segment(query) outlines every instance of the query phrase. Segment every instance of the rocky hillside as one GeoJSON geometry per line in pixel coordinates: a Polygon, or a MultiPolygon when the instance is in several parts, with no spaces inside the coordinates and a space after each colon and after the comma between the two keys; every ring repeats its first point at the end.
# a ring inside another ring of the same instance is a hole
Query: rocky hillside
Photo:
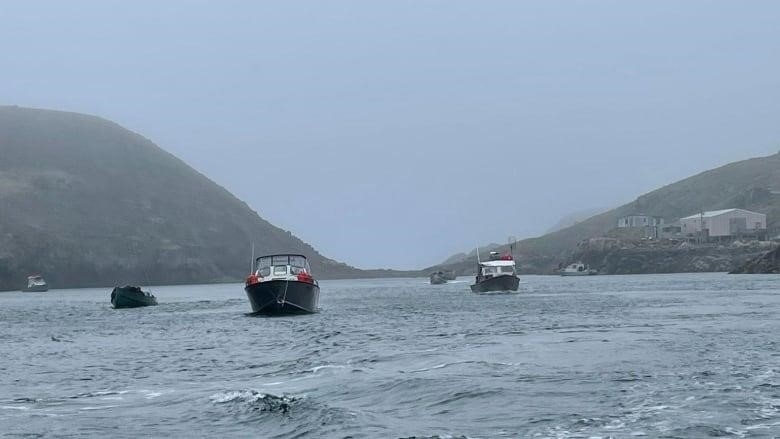
{"type": "Polygon", "coordinates": [[[275,227],[223,188],[145,138],[104,119],[80,114],[13,107],[0,107],[0,289],[20,289],[29,273],[42,273],[54,287],[105,286],[126,283],[154,284],[241,281],[248,271],[252,241],[258,253],[299,252],[309,256],[316,274],[325,278],[361,277],[394,274],[386,271],[362,271],[326,258],[287,231],[275,227]]]}
{"type": "Polygon", "coordinates": [[[736,268],[737,269],[731,271],[732,274],[780,274],[780,246],[772,250],[762,254],[736,268]]]}
{"type": "Polygon", "coordinates": [[[635,274],[689,272],[728,272],[764,254],[773,247],[773,243],[756,241],[738,242],[727,245],[710,244],[706,245],[692,245],[685,243],[673,245],[643,241],[627,241],[611,238],[593,238],[580,243],[570,260],[581,261],[598,270],[600,274],[635,274]]]}
{"type": "MultiPolygon", "coordinates": [[[[767,226],[770,231],[780,230],[780,153],[774,155],[735,162],[694,176],[666,186],[639,197],[635,201],[595,216],[564,229],[538,237],[518,242],[517,252],[523,273],[550,273],[560,263],[570,258],[580,242],[589,238],[602,236],[616,226],[618,218],[635,212],[664,217],[668,222],[704,210],[714,210],[730,208],[742,208],[767,214],[767,226]]],[[[453,263],[431,268],[452,268],[463,274],[474,271],[474,261],[449,261],[453,263]]]]}

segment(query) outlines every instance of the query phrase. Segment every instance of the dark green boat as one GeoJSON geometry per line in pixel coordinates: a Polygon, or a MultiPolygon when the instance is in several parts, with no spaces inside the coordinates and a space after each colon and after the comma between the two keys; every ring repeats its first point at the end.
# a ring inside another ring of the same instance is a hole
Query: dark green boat
{"type": "Polygon", "coordinates": [[[123,287],[115,287],[111,294],[111,303],[114,308],[131,308],[157,305],[158,303],[156,297],[150,292],[141,290],[141,288],[136,286],[125,286],[123,287]]]}

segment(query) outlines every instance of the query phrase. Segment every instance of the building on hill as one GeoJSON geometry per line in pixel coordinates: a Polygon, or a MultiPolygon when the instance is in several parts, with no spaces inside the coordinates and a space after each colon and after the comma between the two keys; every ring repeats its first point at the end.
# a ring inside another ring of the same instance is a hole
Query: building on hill
{"type": "Polygon", "coordinates": [[[682,228],[680,221],[676,221],[669,223],[665,223],[660,229],[659,237],[663,239],[683,239],[682,228]]]}
{"type": "Polygon", "coordinates": [[[664,221],[662,217],[653,216],[641,214],[631,214],[619,218],[617,226],[619,228],[634,228],[655,227],[663,225],[664,221]]]}
{"type": "Polygon", "coordinates": [[[654,239],[659,237],[659,229],[664,223],[664,219],[661,217],[642,214],[632,214],[630,215],[623,216],[618,219],[617,228],[623,230],[622,234],[628,233],[640,239],[654,239]]]}
{"type": "Polygon", "coordinates": [[[679,219],[683,235],[689,237],[702,237],[706,239],[717,238],[718,240],[745,237],[764,238],[766,234],[766,215],[742,209],[733,208],[721,210],[703,212],[679,219]]]}

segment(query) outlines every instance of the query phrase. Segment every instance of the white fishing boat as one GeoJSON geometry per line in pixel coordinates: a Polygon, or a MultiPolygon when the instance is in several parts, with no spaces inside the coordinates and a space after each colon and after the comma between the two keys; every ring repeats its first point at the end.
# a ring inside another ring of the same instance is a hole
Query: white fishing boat
{"type": "Polygon", "coordinates": [[[585,276],[594,275],[598,274],[598,271],[594,269],[591,269],[588,265],[581,262],[575,262],[563,268],[559,271],[562,276],[585,276]]]}
{"type": "Polygon", "coordinates": [[[28,282],[27,287],[22,290],[28,292],[44,292],[48,291],[48,285],[44,278],[40,274],[36,274],[27,277],[28,282]]]}

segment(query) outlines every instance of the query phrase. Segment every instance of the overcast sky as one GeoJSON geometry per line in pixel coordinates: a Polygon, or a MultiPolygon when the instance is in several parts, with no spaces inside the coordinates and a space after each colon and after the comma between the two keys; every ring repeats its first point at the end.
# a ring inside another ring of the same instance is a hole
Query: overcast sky
{"type": "Polygon", "coordinates": [[[0,5],[0,103],[84,112],[111,119],[151,139],[247,202],[265,218],[310,243],[326,255],[360,267],[412,268],[430,265],[478,243],[505,242],[508,236],[527,237],[542,233],[567,213],[594,207],[619,205],[655,188],[731,161],[780,151],[780,1],[424,1],[96,1],[3,1],[0,5]]]}

